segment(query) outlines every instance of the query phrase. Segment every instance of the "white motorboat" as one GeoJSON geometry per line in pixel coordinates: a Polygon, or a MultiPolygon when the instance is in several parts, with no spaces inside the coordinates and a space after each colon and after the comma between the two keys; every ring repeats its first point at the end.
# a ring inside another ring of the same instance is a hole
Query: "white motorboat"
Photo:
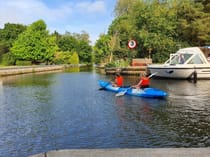
{"type": "Polygon", "coordinates": [[[195,77],[199,79],[210,79],[210,47],[206,46],[207,47],[194,47],[184,48],[179,50],[174,54],[170,54],[170,58],[163,64],[151,64],[147,66],[149,72],[152,73],[156,73],[156,76],[161,77],[167,78],[182,79],[186,79],[190,78],[195,77]]]}

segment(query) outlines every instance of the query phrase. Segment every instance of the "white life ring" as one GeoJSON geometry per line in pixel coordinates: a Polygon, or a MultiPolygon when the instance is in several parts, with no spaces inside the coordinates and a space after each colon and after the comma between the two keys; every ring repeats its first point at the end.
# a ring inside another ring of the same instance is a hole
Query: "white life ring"
{"type": "Polygon", "coordinates": [[[137,42],[134,40],[129,40],[128,45],[128,46],[130,49],[134,49],[137,45],[137,42]]]}

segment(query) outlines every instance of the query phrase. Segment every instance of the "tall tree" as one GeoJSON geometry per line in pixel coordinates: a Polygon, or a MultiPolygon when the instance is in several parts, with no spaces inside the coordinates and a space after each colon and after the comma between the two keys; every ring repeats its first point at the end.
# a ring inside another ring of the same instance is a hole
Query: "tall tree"
{"type": "Polygon", "coordinates": [[[77,40],[81,41],[82,40],[88,42],[86,43],[90,43],[89,36],[89,34],[87,32],[83,31],[82,30],[81,34],[77,33],[73,33],[72,36],[76,38],[77,40]]]}
{"type": "Polygon", "coordinates": [[[84,40],[81,40],[78,42],[78,46],[77,50],[79,57],[80,62],[85,63],[91,63],[92,61],[92,48],[88,43],[88,42],[84,40]]]}
{"type": "MultiPolygon", "coordinates": [[[[187,42],[191,45],[203,46],[202,45],[210,44],[210,13],[205,11],[205,8],[203,4],[198,2],[197,3],[193,3],[195,2],[188,0],[184,0],[186,1],[180,1],[177,6],[177,10],[178,24],[177,31],[179,34],[179,38],[180,40],[189,41],[187,42]]],[[[210,6],[210,2],[209,1],[207,6],[210,6]]],[[[204,3],[207,4],[207,2],[204,3]]]]}
{"type": "Polygon", "coordinates": [[[22,32],[26,30],[26,26],[25,26],[21,24],[15,24],[7,23],[5,24],[3,29],[0,29],[0,56],[5,53],[8,53],[10,48],[11,47],[13,42],[17,39],[18,35],[22,33],[22,32]]]}
{"type": "Polygon", "coordinates": [[[46,29],[47,27],[44,21],[42,20],[38,20],[30,25],[26,30],[26,31],[19,35],[18,39],[15,41],[11,49],[12,54],[14,55],[17,60],[23,60],[32,61],[32,63],[37,63],[44,62],[48,64],[48,62],[52,61],[54,54],[57,49],[56,40],[55,36],[49,36],[49,34],[47,30],[46,29]]]}
{"type": "Polygon", "coordinates": [[[94,49],[94,59],[95,63],[104,63],[108,62],[110,55],[110,49],[109,45],[111,38],[111,36],[103,34],[101,34],[98,40],[97,40],[93,49],[94,49]]]}
{"type": "Polygon", "coordinates": [[[69,34],[64,34],[66,35],[62,35],[60,39],[58,41],[58,46],[60,51],[70,51],[68,52],[72,51],[76,51],[78,46],[78,40],[77,42],[76,38],[69,34]]]}

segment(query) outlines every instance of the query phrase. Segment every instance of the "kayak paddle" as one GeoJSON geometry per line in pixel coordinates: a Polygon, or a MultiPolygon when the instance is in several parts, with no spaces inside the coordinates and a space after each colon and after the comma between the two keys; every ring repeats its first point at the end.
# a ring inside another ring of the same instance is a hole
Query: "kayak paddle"
{"type": "Polygon", "coordinates": [[[119,92],[115,95],[115,96],[119,97],[117,96],[121,96],[125,95],[126,92],[131,88],[133,87],[129,87],[129,88],[123,91],[119,92]]]}

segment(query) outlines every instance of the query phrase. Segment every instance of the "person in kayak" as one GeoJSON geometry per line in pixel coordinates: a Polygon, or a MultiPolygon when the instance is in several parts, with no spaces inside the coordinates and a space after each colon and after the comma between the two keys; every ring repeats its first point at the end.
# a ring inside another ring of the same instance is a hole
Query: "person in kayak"
{"type": "Polygon", "coordinates": [[[116,87],[120,87],[123,86],[123,77],[119,74],[121,73],[116,73],[115,75],[115,79],[113,83],[112,81],[112,86],[116,87]]]}
{"type": "Polygon", "coordinates": [[[140,77],[140,79],[138,83],[138,84],[132,86],[130,87],[138,89],[143,88],[141,89],[149,87],[150,83],[150,78],[145,75],[147,74],[143,73],[142,73],[140,77]]]}

